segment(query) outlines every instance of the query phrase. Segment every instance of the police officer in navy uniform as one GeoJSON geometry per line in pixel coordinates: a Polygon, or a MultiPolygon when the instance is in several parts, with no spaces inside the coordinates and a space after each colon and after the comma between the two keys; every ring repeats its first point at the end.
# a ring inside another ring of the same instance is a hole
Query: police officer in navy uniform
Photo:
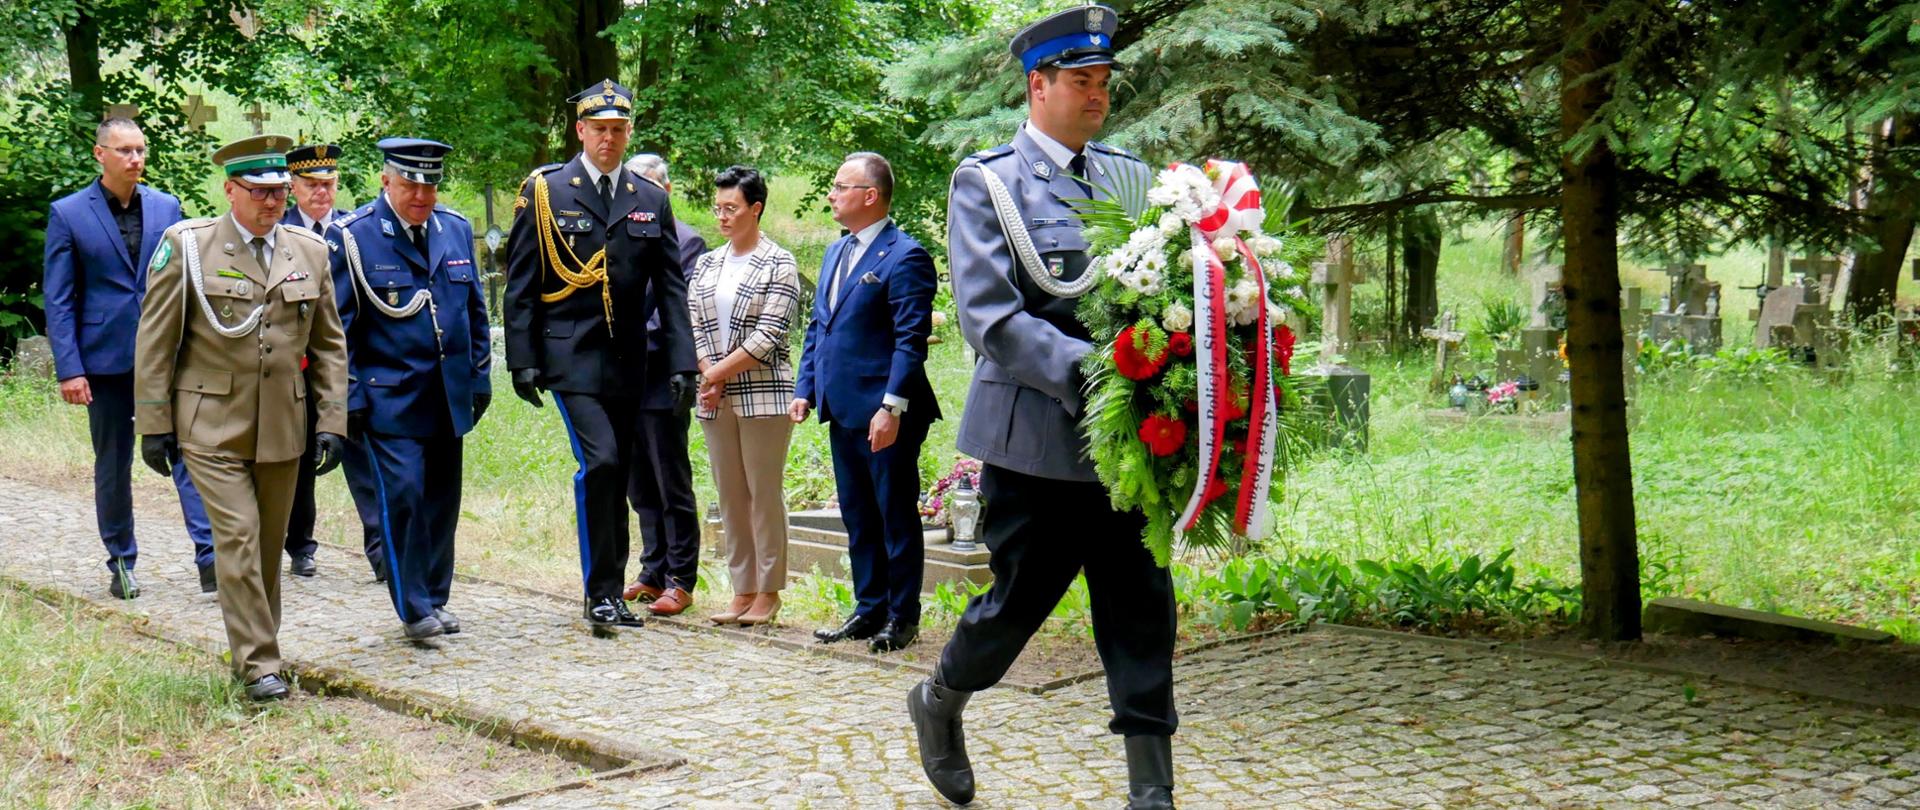
{"type": "Polygon", "coordinates": [[[339,311],[347,338],[349,374],[348,432],[365,449],[371,464],[389,573],[389,591],[408,640],[461,632],[460,620],[446,610],[454,564],[454,539],[461,497],[462,439],[482,417],[490,402],[490,334],[480,282],[472,256],[473,229],[467,219],[436,202],[448,145],[430,140],[387,137],[376,144],[386,157],[381,176],[382,193],[371,203],[336,221],[327,234],[339,311]]]}
{"type": "Polygon", "coordinates": [[[1089,330],[1074,317],[1075,299],[1093,284],[1085,237],[1069,203],[1119,188],[1144,187],[1152,174],[1144,163],[1124,152],[1092,141],[1107,116],[1109,78],[1115,66],[1111,37],[1118,24],[1112,9],[1095,5],[1057,13],[1018,33],[1011,49],[1025,69],[1029,116],[1011,142],[964,159],[953,175],[949,203],[949,254],[960,328],[979,356],[959,432],[958,448],[983,462],[983,537],[992,554],[993,585],[968,605],[932,676],[909,692],[908,704],[924,769],[941,795],[963,805],[972,799],[975,784],[962,733],[961,712],[972,693],[996,684],[1080,572],[1087,577],[1096,645],[1105,669],[1113,715],[1109,729],[1123,736],[1129,775],[1129,808],[1171,808],[1173,776],[1170,739],[1178,724],[1171,689],[1176,607],[1169,572],[1157,566],[1143,544],[1144,516],[1115,511],[1096,475],[1077,423],[1083,411],[1081,361],[1094,347],[1089,330]]]}
{"type": "Polygon", "coordinates": [[[580,469],[574,478],[577,534],[582,558],[585,619],[594,627],[642,625],[622,598],[629,547],[628,488],[634,466],[647,463],[641,441],[644,381],[649,378],[648,336],[660,335],[667,381],[675,407],[685,412],[697,394],[696,369],[676,225],[666,192],[621,165],[631,133],[632,93],[608,79],[572,97],[583,152],[567,163],[544,166],[530,174],[515,201],[516,214],[508,244],[508,275],[503,302],[507,356],[516,395],[539,407],[542,389],[552,391],[580,469]],[[659,327],[649,329],[649,315],[658,312],[659,327]]]}
{"type": "MultiPolygon", "coordinates": [[[[288,171],[292,178],[291,201],[282,220],[283,224],[308,230],[323,236],[328,224],[349,212],[334,207],[338,185],[338,161],[343,150],[334,144],[309,144],[292,149],[287,153],[288,171]]],[[[310,400],[308,449],[301,466],[284,549],[290,559],[290,574],[309,578],[317,573],[314,557],[318,545],[313,533],[316,517],[313,467],[315,443],[310,427],[318,422],[310,400]]],[[[363,539],[369,550],[369,560],[377,547],[378,510],[372,498],[371,479],[363,453],[350,446],[341,465],[364,526],[363,539]]],[[[384,570],[384,565],[377,565],[376,573],[384,570]]]]}

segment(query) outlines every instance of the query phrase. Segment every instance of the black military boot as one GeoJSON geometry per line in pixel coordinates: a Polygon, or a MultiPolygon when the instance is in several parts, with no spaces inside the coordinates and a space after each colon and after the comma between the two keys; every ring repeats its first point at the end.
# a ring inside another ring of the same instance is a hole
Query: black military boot
{"type": "Polygon", "coordinates": [[[965,746],[961,714],[972,693],[950,689],[942,684],[937,672],[912,689],[907,699],[909,714],[915,727],[923,770],[937,791],[950,802],[962,805],[970,803],[975,795],[974,776],[965,746]]]}
{"type": "Polygon", "coordinates": [[[1129,775],[1129,787],[1128,810],[1173,810],[1175,806],[1172,797],[1173,775],[1171,740],[1169,736],[1139,735],[1125,737],[1125,752],[1129,775]]]}

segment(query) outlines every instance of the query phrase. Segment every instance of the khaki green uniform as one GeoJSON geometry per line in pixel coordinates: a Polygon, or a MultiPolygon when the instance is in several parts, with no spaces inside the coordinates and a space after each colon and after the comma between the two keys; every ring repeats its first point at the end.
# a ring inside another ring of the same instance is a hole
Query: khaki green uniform
{"type": "Polygon", "coordinates": [[[182,221],[166,231],[151,264],[138,332],[135,362],[136,431],[143,435],[175,433],[189,473],[204,500],[213,531],[219,597],[237,675],[248,682],[279,671],[279,560],[296,485],[297,466],[307,443],[307,397],[317,400],[318,432],[346,434],[346,353],[324,241],[307,230],[277,225],[268,267],[261,267],[232,216],[182,221]],[[187,263],[191,252],[197,252],[203,296],[196,293],[187,263]],[[235,333],[222,335],[213,322],[235,333]],[[257,322],[246,323],[258,307],[257,322]],[[300,360],[312,358],[303,373],[300,360]]]}

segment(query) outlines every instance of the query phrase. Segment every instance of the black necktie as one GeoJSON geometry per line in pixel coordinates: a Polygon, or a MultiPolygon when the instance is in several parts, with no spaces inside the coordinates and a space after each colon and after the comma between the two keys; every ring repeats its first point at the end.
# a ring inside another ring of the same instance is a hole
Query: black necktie
{"type": "Polygon", "coordinates": [[[602,175],[598,181],[598,190],[603,203],[604,208],[610,213],[612,209],[612,186],[610,176],[606,175],[602,175]]]}
{"type": "Polygon", "coordinates": [[[428,255],[427,248],[427,238],[424,226],[410,226],[408,229],[411,241],[424,260],[428,255]]]}
{"type": "Polygon", "coordinates": [[[268,269],[268,265],[266,253],[266,242],[264,237],[253,237],[249,242],[254,256],[259,267],[263,270],[268,269]]]}
{"type": "Polygon", "coordinates": [[[325,225],[322,221],[315,220],[310,229],[317,235],[324,235],[325,225]]]}
{"type": "Polygon", "coordinates": [[[1069,173],[1085,194],[1091,197],[1091,187],[1086,180],[1087,174],[1086,156],[1082,153],[1074,156],[1071,160],[1068,167],[1069,173]]]}

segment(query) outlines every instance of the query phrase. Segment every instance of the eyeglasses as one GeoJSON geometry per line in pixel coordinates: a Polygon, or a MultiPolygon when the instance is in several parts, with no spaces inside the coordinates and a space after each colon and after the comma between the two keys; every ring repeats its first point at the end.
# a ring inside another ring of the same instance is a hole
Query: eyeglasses
{"type": "Polygon", "coordinates": [[[739,214],[746,210],[738,206],[729,204],[730,205],[719,205],[711,207],[711,212],[717,217],[725,217],[730,218],[739,214]]]}
{"type": "Polygon", "coordinates": [[[109,150],[114,152],[125,158],[132,159],[143,158],[149,153],[146,147],[114,147],[109,150]]]}
{"type": "Polygon", "coordinates": [[[868,185],[852,185],[835,182],[830,185],[831,191],[835,193],[844,193],[853,189],[872,189],[876,186],[868,185]]]}
{"type": "Polygon", "coordinates": [[[261,201],[268,199],[283,200],[287,197],[290,190],[288,186],[254,187],[235,183],[247,191],[252,200],[261,201]]]}

